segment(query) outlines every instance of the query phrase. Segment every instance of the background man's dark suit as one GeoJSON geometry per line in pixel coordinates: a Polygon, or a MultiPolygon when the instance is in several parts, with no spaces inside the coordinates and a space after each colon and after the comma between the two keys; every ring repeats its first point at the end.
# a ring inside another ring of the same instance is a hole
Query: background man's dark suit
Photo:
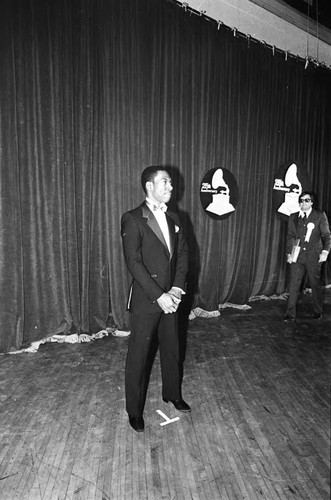
{"type": "Polygon", "coordinates": [[[329,252],[331,247],[331,236],[328,221],[325,213],[312,209],[308,218],[299,217],[299,212],[289,216],[286,246],[287,255],[291,254],[293,245],[299,240],[301,249],[296,263],[291,263],[291,272],[289,296],[287,308],[287,315],[291,317],[295,318],[296,314],[296,304],[301,283],[305,272],[307,272],[312,293],[313,305],[314,313],[318,315],[322,313],[323,301],[322,287],[320,278],[321,272],[321,262],[319,262],[320,255],[323,250],[329,252]],[[310,222],[314,225],[310,235],[309,241],[305,242],[308,225],[310,222]]]}
{"type": "Polygon", "coordinates": [[[132,315],[132,325],[126,365],[126,408],[129,415],[138,417],[142,415],[146,394],[146,379],[148,375],[145,369],[150,351],[153,334],[157,329],[160,353],[163,398],[170,400],[177,400],[181,398],[181,380],[179,362],[178,321],[177,313],[165,314],[156,300],[164,293],[175,287],[185,290],[185,286],[188,263],[187,245],[181,229],[179,220],[176,214],[167,212],[166,217],[169,229],[170,243],[170,252],[167,246],[161,230],[151,209],[144,203],[137,208],[124,214],[122,218],[122,237],[125,260],[128,268],[133,278],[128,305],[132,315]]]}

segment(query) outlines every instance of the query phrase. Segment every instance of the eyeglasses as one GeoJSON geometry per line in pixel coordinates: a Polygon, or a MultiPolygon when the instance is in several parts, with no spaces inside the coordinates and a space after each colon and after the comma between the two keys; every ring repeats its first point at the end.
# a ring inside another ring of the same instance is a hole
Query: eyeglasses
{"type": "Polygon", "coordinates": [[[310,198],[306,198],[302,199],[302,198],[298,201],[301,203],[307,202],[305,203],[307,203],[311,201],[311,199],[310,198]]]}

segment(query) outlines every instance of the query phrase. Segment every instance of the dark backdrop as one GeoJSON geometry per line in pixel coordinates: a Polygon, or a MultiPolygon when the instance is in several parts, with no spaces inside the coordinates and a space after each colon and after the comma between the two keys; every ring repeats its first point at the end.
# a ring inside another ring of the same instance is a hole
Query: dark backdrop
{"type": "MultiPolygon", "coordinates": [[[[285,223],[278,217],[272,205],[272,189],[274,177],[281,165],[295,161],[308,171],[322,208],[330,215],[330,72],[294,59],[247,40],[194,15],[165,0],[23,0],[2,0],[0,17],[0,182],[0,351],[6,351],[57,333],[95,332],[109,324],[128,329],[129,321],[125,308],[128,280],[120,242],[120,214],[141,202],[140,173],[149,164],[169,165],[172,169],[178,186],[175,202],[184,223],[190,246],[189,292],[195,304],[210,310],[225,301],[244,304],[252,295],[282,293],[286,288],[286,268],[284,252],[285,223]],[[206,216],[199,202],[200,183],[206,172],[215,167],[227,168],[237,180],[239,199],[235,214],[218,222],[206,216]]],[[[329,282],[329,263],[323,273],[329,282]]]]}

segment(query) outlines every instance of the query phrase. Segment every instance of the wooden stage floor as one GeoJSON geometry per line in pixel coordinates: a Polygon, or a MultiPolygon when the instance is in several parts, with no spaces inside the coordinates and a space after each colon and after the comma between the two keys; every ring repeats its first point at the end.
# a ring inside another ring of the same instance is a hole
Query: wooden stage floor
{"type": "Polygon", "coordinates": [[[192,407],[191,414],[182,414],[162,401],[159,358],[154,362],[144,416],[146,428],[144,433],[137,434],[129,427],[124,401],[124,364],[128,339],[111,336],[85,344],[43,344],[36,354],[0,355],[0,500],[54,500],[58,499],[113,500],[165,500],[304,499],[309,500],[330,499],[330,380],[331,296],[328,288],[324,319],[318,323],[311,319],[311,296],[303,296],[299,311],[300,318],[295,325],[287,325],[282,320],[286,302],[279,300],[253,302],[250,310],[224,309],[218,318],[207,319],[197,318],[189,322],[183,389],[184,398],[192,407]],[[180,417],[177,421],[161,426],[164,419],[157,410],[171,418],[180,417]]]}

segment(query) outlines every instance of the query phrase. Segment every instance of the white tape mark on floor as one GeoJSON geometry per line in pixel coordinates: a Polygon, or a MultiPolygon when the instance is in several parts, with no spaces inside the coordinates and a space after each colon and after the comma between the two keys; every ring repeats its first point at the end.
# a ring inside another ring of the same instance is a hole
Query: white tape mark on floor
{"type": "Polygon", "coordinates": [[[156,410],[159,415],[161,415],[165,420],[166,421],[159,424],[162,426],[167,425],[173,422],[180,420],[179,416],[171,419],[160,410],[156,410]]]}

